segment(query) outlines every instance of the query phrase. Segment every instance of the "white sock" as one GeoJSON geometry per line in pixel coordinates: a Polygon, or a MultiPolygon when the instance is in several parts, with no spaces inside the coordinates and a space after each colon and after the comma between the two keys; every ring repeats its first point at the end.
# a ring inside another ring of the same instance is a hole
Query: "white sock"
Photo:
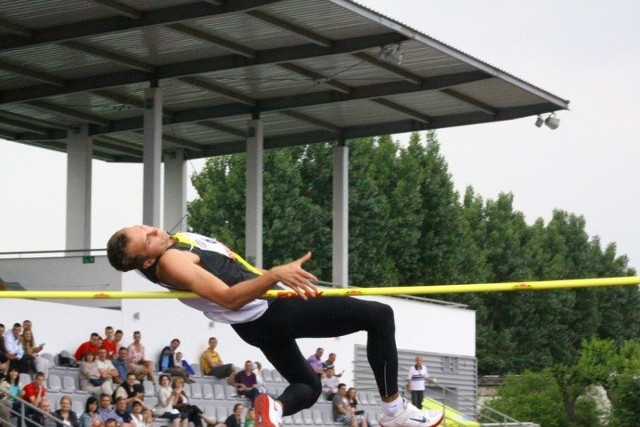
{"type": "Polygon", "coordinates": [[[382,402],[382,412],[386,415],[390,417],[395,417],[401,414],[404,409],[404,399],[399,395],[394,401],[390,402],[382,402]]]}

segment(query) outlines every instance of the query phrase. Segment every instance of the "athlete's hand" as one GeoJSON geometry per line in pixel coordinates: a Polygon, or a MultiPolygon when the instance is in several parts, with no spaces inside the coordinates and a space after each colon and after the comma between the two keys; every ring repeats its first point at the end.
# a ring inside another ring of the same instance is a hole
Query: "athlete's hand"
{"type": "Polygon", "coordinates": [[[296,292],[301,297],[306,300],[310,296],[316,296],[317,292],[317,287],[312,283],[318,280],[315,276],[302,268],[302,265],[311,259],[311,252],[307,252],[304,256],[290,263],[275,267],[269,270],[281,282],[296,292]]]}

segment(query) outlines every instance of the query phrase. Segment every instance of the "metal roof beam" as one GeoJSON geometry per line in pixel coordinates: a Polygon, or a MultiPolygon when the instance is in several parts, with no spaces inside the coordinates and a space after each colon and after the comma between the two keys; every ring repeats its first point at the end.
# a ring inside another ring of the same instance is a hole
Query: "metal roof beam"
{"type": "Polygon", "coordinates": [[[441,90],[441,92],[472,106],[490,115],[495,116],[498,110],[487,104],[477,100],[473,98],[463,94],[450,88],[441,90]]]}
{"type": "Polygon", "coordinates": [[[24,123],[30,124],[44,128],[54,128],[64,130],[70,130],[74,129],[74,127],[39,119],[7,111],[0,110],[0,122],[2,118],[6,118],[15,120],[24,123]]]}
{"type": "Polygon", "coordinates": [[[3,60],[0,60],[0,68],[10,72],[16,74],[35,80],[39,81],[56,86],[60,87],[64,87],[66,83],[63,79],[58,78],[45,73],[21,66],[11,64],[3,60]]]}
{"type": "Polygon", "coordinates": [[[92,0],[93,2],[98,3],[120,14],[136,20],[140,19],[143,15],[142,11],[139,10],[114,0],[92,0]]]}
{"type": "Polygon", "coordinates": [[[7,20],[0,18],[0,28],[23,37],[29,38],[33,36],[33,30],[24,26],[16,24],[7,20]]]}
{"type": "Polygon", "coordinates": [[[40,135],[49,135],[52,129],[21,120],[17,118],[13,118],[4,116],[6,117],[0,117],[0,124],[5,124],[14,127],[30,131],[40,135]]]}
{"type": "Polygon", "coordinates": [[[310,70],[304,68],[292,63],[280,63],[279,66],[287,70],[308,78],[316,82],[335,89],[343,93],[351,93],[352,89],[350,86],[341,83],[323,75],[310,70]]]}
{"type": "Polygon", "coordinates": [[[220,131],[246,139],[248,136],[247,132],[244,132],[229,126],[220,124],[213,121],[204,120],[206,121],[201,121],[195,122],[199,125],[215,130],[220,131]]]}
{"type": "MultiPolygon", "coordinates": [[[[166,130],[163,130],[162,139],[166,141],[180,146],[186,148],[202,153],[204,152],[204,148],[202,145],[192,141],[166,134],[166,130]]],[[[145,132],[142,130],[135,130],[135,133],[142,135],[145,132]]]]}
{"type": "Polygon", "coordinates": [[[103,126],[109,126],[110,120],[95,115],[82,112],[60,105],[48,102],[37,100],[26,102],[26,104],[48,112],[52,112],[56,114],[65,116],[85,122],[96,124],[103,126]]]}
{"type": "Polygon", "coordinates": [[[286,110],[279,113],[287,116],[316,126],[333,132],[338,135],[342,134],[342,129],[338,126],[336,126],[330,123],[313,117],[305,114],[290,110],[286,110]]]}
{"type": "Polygon", "coordinates": [[[378,104],[394,110],[406,115],[414,119],[427,124],[432,120],[432,118],[415,110],[401,105],[383,98],[378,98],[376,99],[372,99],[372,101],[378,104]]]}
{"type": "Polygon", "coordinates": [[[96,90],[92,91],[96,95],[123,105],[123,107],[130,106],[140,109],[144,108],[144,101],[127,95],[122,94],[106,89],[96,90]]]}
{"type": "Polygon", "coordinates": [[[405,70],[398,66],[392,64],[385,60],[382,60],[376,57],[364,52],[357,52],[352,55],[357,58],[367,62],[380,68],[382,68],[410,82],[418,84],[422,78],[417,75],[405,70]]]}
{"type": "Polygon", "coordinates": [[[331,47],[333,42],[327,38],[302,27],[291,23],[259,10],[250,10],[245,12],[246,14],[292,33],[303,38],[310,42],[326,48],[331,47]]]}
{"type": "Polygon", "coordinates": [[[73,40],[107,33],[118,32],[159,25],[165,25],[178,22],[242,11],[275,3],[282,0],[235,0],[226,2],[221,6],[205,1],[158,8],[145,11],[140,19],[133,19],[120,16],[116,16],[71,23],[40,29],[30,37],[14,34],[0,36],[0,50],[73,40]]]}
{"type": "Polygon", "coordinates": [[[67,82],[63,88],[46,85],[39,85],[16,89],[11,89],[0,92],[0,103],[18,102],[70,93],[100,89],[117,86],[147,82],[153,77],[160,79],[176,78],[195,74],[236,69],[256,65],[275,64],[289,61],[349,53],[376,46],[383,42],[397,42],[405,40],[405,36],[393,32],[377,35],[352,38],[336,41],[331,48],[324,48],[313,44],[293,47],[276,48],[263,51],[254,59],[247,58],[230,55],[169,64],[156,67],[157,74],[151,77],[148,73],[136,70],[127,70],[104,75],[86,77],[67,82]]]}
{"type": "Polygon", "coordinates": [[[257,101],[250,97],[216,84],[207,81],[201,78],[188,76],[179,78],[180,81],[202,89],[222,95],[232,100],[240,102],[247,105],[255,106],[257,101]]]}
{"type": "Polygon", "coordinates": [[[74,41],[67,41],[60,44],[71,49],[77,50],[109,60],[131,68],[137,69],[149,73],[154,73],[156,68],[152,65],[147,63],[121,54],[109,51],[105,49],[74,41]]]}
{"type": "Polygon", "coordinates": [[[176,24],[171,24],[167,26],[169,28],[179,32],[210,43],[236,54],[249,58],[255,58],[257,55],[256,51],[216,35],[193,28],[180,23],[176,24]]]}

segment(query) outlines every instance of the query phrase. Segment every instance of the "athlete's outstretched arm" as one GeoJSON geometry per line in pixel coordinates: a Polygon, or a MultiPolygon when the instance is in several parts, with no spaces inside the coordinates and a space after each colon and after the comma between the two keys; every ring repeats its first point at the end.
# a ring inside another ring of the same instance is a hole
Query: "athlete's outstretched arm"
{"type": "Polygon", "coordinates": [[[317,292],[316,286],[310,282],[318,280],[315,276],[302,268],[303,264],[311,259],[311,253],[309,252],[300,258],[289,263],[266,270],[263,275],[239,283],[230,287],[217,277],[204,269],[197,263],[199,259],[197,255],[192,253],[173,249],[168,249],[157,261],[157,274],[160,281],[182,289],[191,291],[222,306],[233,310],[237,310],[249,302],[260,297],[276,283],[281,282],[299,294],[302,298],[307,299],[308,295],[315,296],[317,292]]]}

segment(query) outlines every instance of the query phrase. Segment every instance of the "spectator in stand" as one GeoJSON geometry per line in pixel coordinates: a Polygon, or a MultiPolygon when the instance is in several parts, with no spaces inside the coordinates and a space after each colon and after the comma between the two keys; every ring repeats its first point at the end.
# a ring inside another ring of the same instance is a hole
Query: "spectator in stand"
{"type": "Polygon", "coordinates": [[[253,407],[253,402],[255,398],[259,394],[257,380],[255,373],[253,373],[253,363],[249,360],[245,361],[244,370],[240,371],[236,373],[234,381],[240,396],[244,396],[250,399],[253,407]]]}
{"type": "Polygon", "coordinates": [[[175,355],[175,364],[183,367],[186,372],[191,375],[195,375],[195,373],[192,367],[187,360],[183,359],[183,353],[181,352],[176,352],[175,355]]]}
{"type": "Polygon", "coordinates": [[[138,382],[136,376],[133,372],[129,372],[126,377],[126,381],[120,384],[116,389],[114,393],[115,400],[122,397],[130,408],[134,401],[143,401],[144,397],[144,389],[143,385],[138,382]]]}
{"type": "Polygon", "coordinates": [[[187,420],[193,423],[195,427],[202,427],[202,422],[203,420],[208,424],[215,422],[204,415],[202,409],[195,405],[189,403],[188,397],[184,391],[184,380],[180,377],[175,377],[172,381],[171,386],[173,391],[177,396],[176,400],[173,405],[180,413],[187,415],[187,420]]]}
{"type": "Polygon", "coordinates": [[[325,376],[321,379],[322,388],[322,392],[327,401],[332,401],[334,397],[338,391],[339,385],[339,378],[334,375],[334,368],[328,368],[325,373],[325,376]]]}
{"type": "Polygon", "coordinates": [[[228,427],[243,427],[242,418],[242,414],[245,407],[240,403],[236,403],[233,408],[233,413],[225,420],[224,424],[228,427]]]}
{"type": "Polygon", "coordinates": [[[340,373],[337,373],[335,367],[336,353],[331,352],[333,353],[329,353],[327,360],[326,359],[323,363],[322,361],[323,371],[325,371],[330,367],[334,369],[334,375],[339,378],[343,375],[344,370],[340,373]]]}
{"type": "Polygon", "coordinates": [[[24,386],[23,391],[22,398],[29,403],[35,406],[38,406],[40,402],[46,398],[45,377],[44,373],[40,372],[37,372],[32,382],[24,386]]]}
{"type": "Polygon", "coordinates": [[[323,348],[318,347],[315,353],[307,358],[307,361],[313,370],[313,371],[317,373],[320,378],[323,374],[322,359],[321,358],[324,352],[323,348]]]}
{"type": "Polygon", "coordinates": [[[79,368],[79,383],[80,389],[98,397],[104,394],[111,395],[113,391],[110,383],[105,381],[102,377],[95,359],[94,354],[90,351],[88,351],[81,362],[79,368]]]}
{"type": "MultiPolygon", "coordinates": [[[[346,397],[346,385],[342,383],[338,387],[338,391],[335,395],[332,401],[332,406],[333,418],[335,422],[338,422],[345,426],[352,427],[366,427],[366,419],[363,418],[359,425],[356,417],[355,412],[350,406],[346,397]]],[[[424,422],[426,423],[426,418],[424,422]]]]}
{"type": "Polygon", "coordinates": [[[19,412],[21,404],[23,392],[20,387],[19,380],[19,371],[15,368],[10,368],[9,373],[8,371],[7,376],[0,381],[0,393],[4,393],[6,396],[6,403],[10,403],[10,409],[19,412]]]}
{"type": "Polygon", "coordinates": [[[348,388],[345,396],[349,405],[352,409],[352,411],[355,415],[357,424],[362,424],[363,418],[368,427],[368,421],[366,421],[365,412],[358,407],[358,402],[356,397],[357,393],[356,389],[353,387],[348,388]]]}
{"type": "Polygon", "coordinates": [[[406,390],[411,392],[411,396],[412,404],[419,409],[422,409],[424,396],[425,384],[427,382],[434,382],[432,378],[428,376],[427,368],[423,361],[423,357],[419,355],[415,357],[415,364],[410,367],[408,371],[406,390]]]}
{"type": "Polygon", "coordinates": [[[85,406],[85,411],[80,417],[79,424],[81,425],[78,427],[103,427],[104,422],[100,416],[97,412],[98,408],[98,399],[94,396],[89,396],[86,401],[85,406]]]}
{"type": "Polygon", "coordinates": [[[107,350],[101,347],[98,351],[98,356],[96,362],[97,367],[104,382],[108,383],[113,391],[117,385],[123,382],[120,380],[118,370],[114,366],[112,362],[107,357],[107,350]]]}
{"type": "Polygon", "coordinates": [[[104,423],[104,427],[118,427],[118,423],[116,419],[114,418],[108,418],[104,423]]]}
{"type": "Polygon", "coordinates": [[[132,427],[132,417],[130,413],[127,409],[126,399],[120,397],[115,399],[115,406],[114,411],[119,418],[118,423],[119,427],[132,427]]]}
{"type": "Polygon", "coordinates": [[[162,373],[167,373],[173,376],[178,376],[188,383],[194,383],[195,381],[191,380],[188,372],[180,364],[176,364],[174,356],[176,351],[180,344],[180,340],[176,338],[171,340],[170,345],[164,347],[160,354],[158,363],[159,369],[162,373]]]}
{"type": "Polygon", "coordinates": [[[251,408],[247,410],[245,417],[244,427],[254,427],[255,425],[255,408],[251,408]]]}
{"type": "Polygon", "coordinates": [[[147,407],[140,400],[132,401],[131,415],[132,419],[131,423],[133,427],[151,427],[154,421],[152,411],[147,407]]]}
{"type": "Polygon", "coordinates": [[[180,413],[174,406],[180,394],[171,388],[169,376],[165,374],[161,374],[159,378],[159,386],[157,394],[158,400],[156,407],[154,409],[154,415],[160,418],[168,419],[171,423],[171,427],[188,427],[189,420],[187,413],[180,413]]]}
{"type": "Polygon", "coordinates": [[[72,399],[68,396],[62,396],[60,400],[60,408],[53,413],[55,417],[62,421],[65,427],[79,427],[79,422],[77,414],[72,410],[72,399]]]}
{"type": "Polygon", "coordinates": [[[107,351],[107,357],[110,361],[116,358],[118,349],[117,344],[114,339],[114,330],[112,326],[106,326],[105,329],[105,337],[102,343],[102,347],[107,351]]]}
{"type": "Polygon", "coordinates": [[[122,341],[124,334],[122,330],[119,329],[115,331],[114,338],[114,342],[116,343],[116,347],[119,348],[122,346],[122,341]]]}
{"type": "Polygon", "coordinates": [[[31,415],[28,417],[34,422],[32,423],[27,422],[27,424],[32,425],[40,426],[47,427],[58,427],[58,424],[55,420],[53,415],[50,410],[51,406],[49,400],[46,398],[41,399],[37,406],[40,411],[33,410],[31,415]]]}
{"type": "Polygon", "coordinates": [[[235,384],[234,379],[236,371],[232,364],[224,364],[219,354],[215,349],[217,345],[217,339],[214,337],[210,337],[208,342],[209,346],[202,354],[200,361],[201,361],[201,367],[203,375],[209,375],[221,379],[226,378],[229,384],[234,385],[235,384]]]}
{"type": "Polygon", "coordinates": [[[122,423],[122,419],[118,416],[114,410],[111,405],[112,399],[110,394],[101,394],[99,402],[99,407],[97,411],[98,414],[102,419],[106,426],[106,421],[112,418],[116,420],[119,427],[122,423]]]}
{"type": "Polygon", "coordinates": [[[79,346],[74,355],[75,360],[79,361],[83,360],[85,354],[90,351],[95,355],[97,354],[99,347],[100,337],[98,333],[94,332],[91,333],[89,341],[84,342],[79,346]]]}
{"type": "Polygon", "coordinates": [[[24,351],[19,341],[22,328],[21,323],[14,323],[13,327],[4,334],[4,344],[6,351],[6,357],[9,361],[11,367],[15,367],[20,372],[24,372],[22,359],[24,354],[24,351]]]}
{"type": "Polygon", "coordinates": [[[133,334],[133,343],[128,346],[129,355],[129,359],[130,363],[138,365],[144,367],[146,376],[149,381],[155,382],[154,370],[154,366],[153,362],[145,358],[145,349],[141,342],[141,335],[140,331],[135,331],[133,334]]]}
{"type": "Polygon", "coordinates": [[[262,366],[260,362],[256,361],[255,363],[254,361],[254,369],[253,371],[256,376],[256,380],[258,385],[258,389],[259,393],[267,393],[266,383],[263,376],[262,370],[262,366]]]}
{"type": "Polygon", "coordinates": [[[142,381],[146,376],[146,371],[144,366],[139,365],[131,363],[129,359],[129,353],[127,347],[120,347],[118,353],[118,357],[112,361],[114,366],[118,371],[120,378],[126,378],[129,372],[133,372],[138,380],[142,381]]]}
{"type": "Polygon", "coordinates": [[[8,373],[10,362],[7,356],[7,350],[4,343],[4,325],[0,324],[0,379],[4,377],[8,373]]]}
{"type": "Polygon", "coordinates": [[[35,366],[33,373],[39,371],[44,373],[47,378],[50,365],[48,360],[40,356],[45,344],[43,342],[39,345],[37,344],[33,333],[32,324],[31,320],[24,320],[22,324],[22,330],[21,341],[26,357],[33,358],[35,366]]]}

